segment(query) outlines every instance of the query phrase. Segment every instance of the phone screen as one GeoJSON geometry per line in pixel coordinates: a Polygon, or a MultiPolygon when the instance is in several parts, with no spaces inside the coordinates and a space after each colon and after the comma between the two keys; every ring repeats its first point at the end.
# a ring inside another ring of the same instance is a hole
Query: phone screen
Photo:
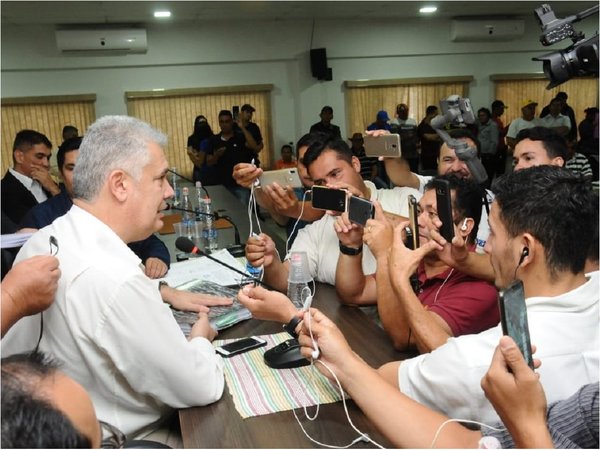
{"type": "Polygon", "coordinates": [[[442,225],[440,233],[447,242],[451,242],[454,236],[454,229],[451,200],[451,194],[448,180],[438,179],[433,182],[436,191],[437,213],[442,225]]]}
{"type": "Polygon", "coordinates": [[[312,192],[312,204],[313,208],[341,212],[346,212],[347,203],[346,190],[334,189],[318,186],[314,186],[311,188],[312,192]]]}
{"type": "Polygon", "coordinates": [[[220,347],[217,347],[216,351],[225,357],[229,357],[238,354],[266,345],[266,341],[259,338],[253,337],[249,337],[224,345],[220,347]]]}
{"type": "Polygon", "coordinates": [[[374,217],[374,208],[372,202],[366,199],[361,198],[354,195],[350,197],[348,207],[348,216],[350,221],[361,225],[365,226],[368,219],[374,217]]]}
{"type": "Polygon", "coordinates": [[[238,119],[240,110],[239,106],[233,106],[232,109],[232,114],[234,121],[238,119]]]}
{"type": "Polygon", "coordinates": [[[524,295],[523,284],[521,280],[517,280],[499,293],[499,304],[503,334],[511,337],[515,342],[521,351],[528,365],[533,369],[533,363],[525,300],[524,295]]]}

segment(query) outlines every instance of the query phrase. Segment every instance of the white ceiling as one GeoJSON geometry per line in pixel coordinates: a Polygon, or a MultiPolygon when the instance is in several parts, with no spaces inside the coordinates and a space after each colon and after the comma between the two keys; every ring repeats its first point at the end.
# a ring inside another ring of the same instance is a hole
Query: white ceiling
{"type": "MultiPolygon", "coordinates": [[[[541,5],[544,1],[439,1],[246,1],[26,1],[4,1],[0,3],[2,25],[52,24],[57,25],[90,24],[115,24],[120,23],[135,24],[195,22],[233,20],[346,19],[396,19],[422,17],[418,11],[422,5],[435,4],[439,8],[434,17],[498,16],[519,17],[532,16],[535,8],[541,5]],[[160,20],[153,18],[153,12],[158,9],[169,9],[172,13],[172,18],[160,20]]],[[[545,2],[550,3],[558,18],[574,14],[598,4],[594,1],[565,1],[545,2]]]]}

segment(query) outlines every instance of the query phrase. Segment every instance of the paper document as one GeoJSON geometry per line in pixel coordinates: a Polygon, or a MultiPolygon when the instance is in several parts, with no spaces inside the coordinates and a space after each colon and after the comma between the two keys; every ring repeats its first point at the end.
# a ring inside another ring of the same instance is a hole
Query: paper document
{"type": "MultiPolygon", "coordinates": [[[[202,280],[211,281],[222,286],[226,286],[239,285],[242,277],[241,275],[205,257],[199,257],[180,262],[172,263],[167,275],[162,279],[171,286],[175,287],[194,280],[202,280]]],[[[225,249],[221,249],[209,255],[245,273],[245,268],[225,249]]]]}

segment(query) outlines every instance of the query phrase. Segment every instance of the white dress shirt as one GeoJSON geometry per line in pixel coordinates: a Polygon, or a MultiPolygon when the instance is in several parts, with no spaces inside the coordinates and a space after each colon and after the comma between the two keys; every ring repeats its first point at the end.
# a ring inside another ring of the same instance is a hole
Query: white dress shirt
{"type": "Polygon", "coordinates": [[[29,190],[33,195],[36,199],[38,203],[42,203],[44,201],[48,199],[48,197],[44,191],[41,185],[38,181],[18,172],[11,168],[9,168],[9,172],[29,190]]]}

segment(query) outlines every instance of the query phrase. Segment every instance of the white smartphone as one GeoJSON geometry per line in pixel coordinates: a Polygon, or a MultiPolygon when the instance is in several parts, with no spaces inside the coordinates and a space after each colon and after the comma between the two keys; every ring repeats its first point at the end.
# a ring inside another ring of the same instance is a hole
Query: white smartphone
{"type": "Polygon", "coordinates": [[[276,182],[282,186],[290,186],[294,188],[301,188],[302,184],[296,168],[288,168],[287,169],[273,170],[264,172],[260,177],[260,185],[264,186],[276,182]]]}
{"type": "Polygon", "coordinates": [[[401,151],[400,136],[397,134],[384,134],[386,135],[374,136],[366,135],[364,138],[365,155],[373,157],[401,157],[401,151]]]}
{"type": "Polygon", "coordinates": [[[248,337],[216,348],[215,351],[224,357],[230,357],[266,345],[266,341],[262,339],[255,337],[248,337]]]}

